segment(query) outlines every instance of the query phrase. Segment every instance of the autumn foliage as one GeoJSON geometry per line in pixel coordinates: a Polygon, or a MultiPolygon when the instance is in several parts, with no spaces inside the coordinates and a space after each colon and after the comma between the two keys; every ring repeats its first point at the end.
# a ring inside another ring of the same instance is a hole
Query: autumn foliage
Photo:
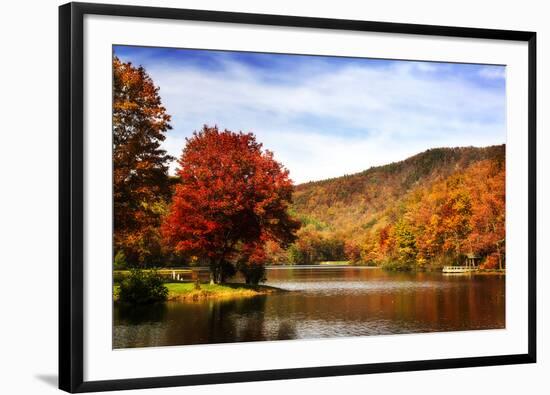
{"type": "Polygon", "coordinates": [[[135,67],[130,63],[124,63],[114,56],[113,63],[113,179],[114,223],[114,254],[123,252],[130,266],[152,265],[161,252],[161,242],[158,230],[161,216],[165,208],[165,202],[171,192],[168,176],[168,164],[171,158],[160,146],[165,137],[165,132],[171,129],[169,116],[161,103],[159,88],[155,86],[151,78],[142,67],[135,67]]]}
{"type": "Polygon", "coordinates": [[[263,275],[247,275],[248,265],[264,267],[264,244],[269,241],[284,245],[292,242],[299,223],[292,219],[288,212],[293,190],[293,186],[287,171],[273,157],[273,153],[262,149],[262,145],[257,142],[253,134],[237,133],[206,126],[188,139],[180,159],[178,173],[180,181],[176,186],[169,212],[162,225],[162,234],[166,243],[178,253],[193,254],[209,263],[214,282],[222,282],[239,268],[250,282],[258,282],[263,275]]]}
{"type": "Polygon", "coordinates": [[[505,186],[504,145],[485,148],[463,148],[430,150],[402,162],[371,169],[359,174],[298,186],[293,209],[305,224],[298,233],[298,239],[289,249],[289,257],[296,263],[312,263],[311,256],[318,256],[312,260],[324,260],[328,257],[375,265],[401,270],[434,268],[446,264],[463,263],[467,254],[478,255],[485,268],[503,268],[505,264],[505,186]],[[322,252],[329,242],[332,253],[322,252]]]}

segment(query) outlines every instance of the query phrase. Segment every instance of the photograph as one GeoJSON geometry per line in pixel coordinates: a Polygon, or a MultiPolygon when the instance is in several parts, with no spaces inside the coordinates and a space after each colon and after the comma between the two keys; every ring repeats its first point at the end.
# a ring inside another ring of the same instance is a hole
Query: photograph
{"type": "MultiPolygon", "coordinates": [[[[112,45],[112,262],[93,262],[112,267],[112,347],[116,349],[225,343],[275,341],[506,329],[506,156],[507,128],[506,65],[277,53],[122,45],[112,45]]],[[[527,262],[510,262],[526,268],[527,262]]]]}
{"type": "Polygon", "coordinates": [[[542,2],[461,1],[454,7],[440,1],[335,2],[223,0],[74,2],[32,0],[6,3],[3,24],[3,79],[2,204],[2,331],[0,395],[82,393],[219,395],[330,395],[357,390],[382,395],[508,395],[549,393],[550,341],[544,341],[550,327],[550,268],[550,208],[550,138],[541,125],[550,127],[550,79],[544,75],[550,64],[550,24],[542,2]]]}

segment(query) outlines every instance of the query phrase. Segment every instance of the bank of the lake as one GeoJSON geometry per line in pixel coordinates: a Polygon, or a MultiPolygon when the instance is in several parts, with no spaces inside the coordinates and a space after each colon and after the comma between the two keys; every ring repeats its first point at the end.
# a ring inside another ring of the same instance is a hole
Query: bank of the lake
{"type": "Polygon", "coordinates": [[[169,291],[168,301],[195,301],[205,299],[222,299],[248,297],[271,294],[279,292],[284,292],[284,290],[274,287],[263,285],[251,285],[239,283],[213,284],[200,284],[200,289],[196,289],[194,283],[168,283],[166,285],[169,291]]]}
{"type": "MultiPolygon", "coordinates": [[[[278,293],[287,291],[275,287],[264,285],[251,285],[240,283],[233,283],[217,284],[201,283],[197,290],[196,284],[192,282],[180,282],[176,283],[165,283],[168,290],[168,301],[176,301],[187,302],[198,301],[208,299],[219,299],[242,298],[278,293]]],[[[114,301],[118,300],[119,285],[114,285],[114,301]]]]}

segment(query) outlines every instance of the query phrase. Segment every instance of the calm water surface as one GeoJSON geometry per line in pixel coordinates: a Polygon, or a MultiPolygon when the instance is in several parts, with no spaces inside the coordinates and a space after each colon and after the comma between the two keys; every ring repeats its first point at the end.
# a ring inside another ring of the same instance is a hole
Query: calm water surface
{"type": "Polygon", "coordinates": [[[404,333],[505,328],[505,275],[444,275],[440,273],[402,273],[386,272],[380,269],[356,267],[316,267],[270,268],[267,272],[268,284],[291,292],[229,300],[208,300],[197,302],[169,302],[163,305],[130,308],[114,307],[114,348],[140,347],[269,340],[353,336],[382,335],[404,333]]]}

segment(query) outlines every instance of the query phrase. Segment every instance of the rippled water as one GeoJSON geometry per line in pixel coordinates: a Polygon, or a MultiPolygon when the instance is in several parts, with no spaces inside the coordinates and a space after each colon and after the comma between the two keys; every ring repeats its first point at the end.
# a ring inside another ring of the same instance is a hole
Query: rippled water
{"type": "Polygon", "coordinates": [[[118,348],[291,339],[445,331],[505,328],[505,275],[444,275],[440,273],[394,273],[372,268],[311,266],[274,268],[267,270],[268,284],[291,292],[231,300],[209,300],[191,303],[169,302],[164,305],[129,308],[114,307],[114,347],[118,348]]]}

